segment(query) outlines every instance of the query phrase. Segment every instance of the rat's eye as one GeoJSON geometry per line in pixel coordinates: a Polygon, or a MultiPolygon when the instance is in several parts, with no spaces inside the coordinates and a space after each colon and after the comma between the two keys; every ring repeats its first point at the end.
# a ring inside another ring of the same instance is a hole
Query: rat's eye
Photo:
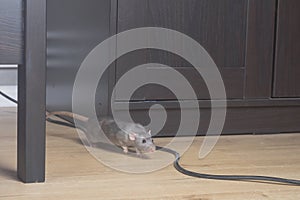
{"type": "Polygon", "coordinates": [[[144,139],[143,138],[142,143],[146,143],[146,140],[144,139]]]}

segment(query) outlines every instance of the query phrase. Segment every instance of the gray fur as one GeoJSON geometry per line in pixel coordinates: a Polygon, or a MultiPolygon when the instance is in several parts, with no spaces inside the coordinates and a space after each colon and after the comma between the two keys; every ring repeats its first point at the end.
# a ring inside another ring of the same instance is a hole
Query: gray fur
{"type": "Polygon", "coordinates": [[[67,116],[73,118],[82,122],[85,128],[86,136],[90,143],[95,143],[102,142],[103,134],[114,144],[117,146],[122,147],[125,153],[128,153],[128,148],[133,147],[136,151],[137,155],[138,154],[146,153],[155,151],[155,146],[152,139],[151,133],[145,129],[145,127],[139,124],[135,123],[130,123],[118,121],[118,126],[115,120],[111,119],[107,119],[105,118],[99,121],[96,119],[90,119],[84,116],[70,112],[66,111],[59,111],[55,112],[47,113],[47,118],[53,115],[67,116]],[[99,124],[103,132],[99,132],[99,124]]]}

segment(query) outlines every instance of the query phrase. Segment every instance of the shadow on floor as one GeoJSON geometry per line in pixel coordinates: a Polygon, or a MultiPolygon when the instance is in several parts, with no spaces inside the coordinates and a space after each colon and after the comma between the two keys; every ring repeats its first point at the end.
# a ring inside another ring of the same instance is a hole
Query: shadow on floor
{"type": "MultiPolygon", "coordinates": [[[[110,152],[124,155],[124,153],[122,149],[121,148],[117,148],[114,145],[102,142],[98,142],[94,144],[93,143],[93,148],[98,148],[102,150],[110,152]]],[[[74,143],[79,144],[85,146],[81,139],[79,137],[77,138],[71,137],[64,134],[51,134],[51,137],[57,137],[73,141],[74,143]]],[[[127,156],[144,159],[148,159],[150,158],[146,155],[145,154],[141,155],[137,155],[135,151],[131,149],[129,149],[129,153],[125,155],[127,156]]]]}
{"type": "Polygon", "coordinates": [[[15,169],[9,168],[11,167],[6,166],[2,163],[0,163],[0,178],[2,177],[6,179],[18,181],[19,180],[17,176],[17,170],[15,169]]]}

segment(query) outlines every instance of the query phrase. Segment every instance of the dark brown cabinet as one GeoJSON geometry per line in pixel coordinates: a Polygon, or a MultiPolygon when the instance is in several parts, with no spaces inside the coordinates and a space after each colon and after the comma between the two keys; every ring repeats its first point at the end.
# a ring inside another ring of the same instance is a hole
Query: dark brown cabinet
{"type": "MultiPolygon", "coordinates": [[[[220,70],[226,85],[228,98],[233,99],[242,99],[244,94],[246,49],[247,39],[247,0],[228,0],[224,1],[208,0],[189,0],[185,1],[177,0],[125,0],[118,3],[118,32],[133,28],[142,27],[162,27],[167,28],[181,32],[193,38],[207,50],[216,63],[220,70]],[[139,8],[137,12],[129,12],[135,8],[139,8]]],[[[194,87],[199,99],[210,99],[204,82],[201,77],[197,76],[194,68],[187,62],[175,55],[166,52],[149,50],[144,53],[144,62],[151,62],[162,63],[174,67],[188,79],[194,87]]],[[[149,86],[143,89],[148,92],[139,91],[133,99],[138,100],[164,99],[173,100],[174,95],[166,91],[160,91],[167,89],[154,86],[149,86]]],[[[130,68],[133,67],[132,57],[118,62],[117,69],[117,79],[130,68]]],[[[166,73],[164,69],[157,69],[157,74],[166,73]]],[[[118,99],[122,99],[122,96],[117,96],[118,99]]],[[[173,80],[175,85],[177,80],[173,80]]]]}
{"type": "MultiPolygon", "coordinates": [[[[49,37],[48,48],[51,53],[48,58],[48,92],[48,107],[54,110],[71,109],[71,88],[75,75],[82,60],[87,54],[89,49],[110,36],[130,29],[142,27],[162,27],[172,29],[186,34],[201,44],[215,61],[224,81],[228,101],[227,116],[223,133],[263,133],[300,131],[300,99],[294,98],[299,97],[300,89],[297,73],[299,74],[299,36],[299,0],[150,0],[91,0],[87,1],[55,0],[48,2],[48,32],[49,37]],[[61,33],[67,32],[76,35],[76,43],[69,42],[61,33]],[[69,53],[60,55],[59,51],[51,51],[58,48],[66,52],[71,49],[73,59],[69,58],[69,53]],[[57,100],[53,98],[61,93],[62,99],[57,100]],[[56,7],[60,5],[69,5],[65,7],[61,6],[58,13],[56,7]],[[64,72],[60,69],[59,65],[68,70],[64,72]],[[84,51],[73,51],[76,47],[84,51]],[[101,7],[102,11],[98,12],[96,7],[101,7]],[[56,39],[50,37],[55,32],[56,39]],[[289,99],[279,97],[295,97],[289,99]],[[85,5],[78,7],[81,3],[85,5]]],[[[142,49],[127,54],[119,58],[111,67],[108,73],[104,77],[96,95],[97,109],[100,114],[109,113],[109,103],[114,85],[120,77],[135,66],[147,63],[160,63],[173,67],[188,79],[197,95],[201,113],[198,134],[204,134],[208,126],[211,114],[210,99],[206,86],[202,78],[195,73],[195,69],[185,60],[169,52],[151,49],[142,49]]],[[[145,124],[149,123],[148,109],[154,104],[161,104],[166,110],[168,117],[167,122],[159,135],[174,135],[180,121],[180,112],[179,102],[186,99],[177,100],[173,93],[166,88],[152,83],[139,88],[130,99],[130,110],[133,118],[138,122],[145,124]]],[[[116,111],[122,113],[127,104],[124,96],[118,90],[112,96],[116,111]]],[[[164,69],[152,67],[160,75],[166,73],[164,69]]],[[[170,82],[179,83],[170,78],[170,82]]],[[[158,109],[157,113],[165,111],[158,109]]]]}
{"type": "MultiPolygon", "coordinates": [[[[147,26],[152,27],[163,27],[179,31],[193,38],[206,49],[214,60],[220,71],[225,84],[228,99],[242,99],[246,96],[261,97],[269,97],[271,85],[270,80],[271,76],[273,45],[274,23],[275,1],[221,0],[188,0],[184,1],[178,0],[124,0],[119,2],[118,7],[118,21],[117,26],[119,32],[129,29],[147,26]],[[264,78],[256,77],[255,72],[261,72],[264,78]],[[247,70],[250,71],[246,76],[247,70]],[[255,83],[257,78],[259,82],[255,83]]],[[[148,50],[142,54],[137,52],[135,57],[141,58],[134,62],[131,56],[117,63],[117,79],[129,69],[142,62],[156,62],[165,64],[174,67],[188,79],[194,87],[199,99],[210,99],[205,84],[201,78],[196,76],[195,70],[186,62],[177,56],[171,55],[165,52],[159,52],[152,50],[148,50]]],[[[167,99],[170,100],[175,97],[163,89],[156,86],[149,86],[144,88],[145,92],[142,90],[132,98],[136,100],[167,99]]],[[[157,70],[157,73],[164,73],[164,70],[157,70]]],[[[117,95],[117,101],[123,98],[117,95]]]]}
{"type": "Polygon", "coordinates": [[[299,13],[300,5],[300,0],[279,0],[278,14],[277,19],[277,29],[275,61],[274,69],[275,69],[274,82],[274,86],[273,97],[300,97],[300,37],[299,39],[300,31],[300,11],[299,13]]]}

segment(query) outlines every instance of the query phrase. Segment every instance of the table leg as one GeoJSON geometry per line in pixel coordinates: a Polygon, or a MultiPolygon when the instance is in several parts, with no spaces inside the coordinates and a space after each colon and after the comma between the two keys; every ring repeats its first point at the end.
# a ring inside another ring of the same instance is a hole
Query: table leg
{"type": "Polygon", "coordinates": [[[45,181],[45,104],[46,88],[45,84],[46,74],[46,0],[24,0],[24,15],[25,19],[24,30],[25,35],[24,40],[24,51],[25,53],[23,61],[24,64],[19,66],[18,71],[18,127],[17,160],[18,164],[17,168],[18,172],[18,176],[24,183],[41,182],[45,181]]]}

